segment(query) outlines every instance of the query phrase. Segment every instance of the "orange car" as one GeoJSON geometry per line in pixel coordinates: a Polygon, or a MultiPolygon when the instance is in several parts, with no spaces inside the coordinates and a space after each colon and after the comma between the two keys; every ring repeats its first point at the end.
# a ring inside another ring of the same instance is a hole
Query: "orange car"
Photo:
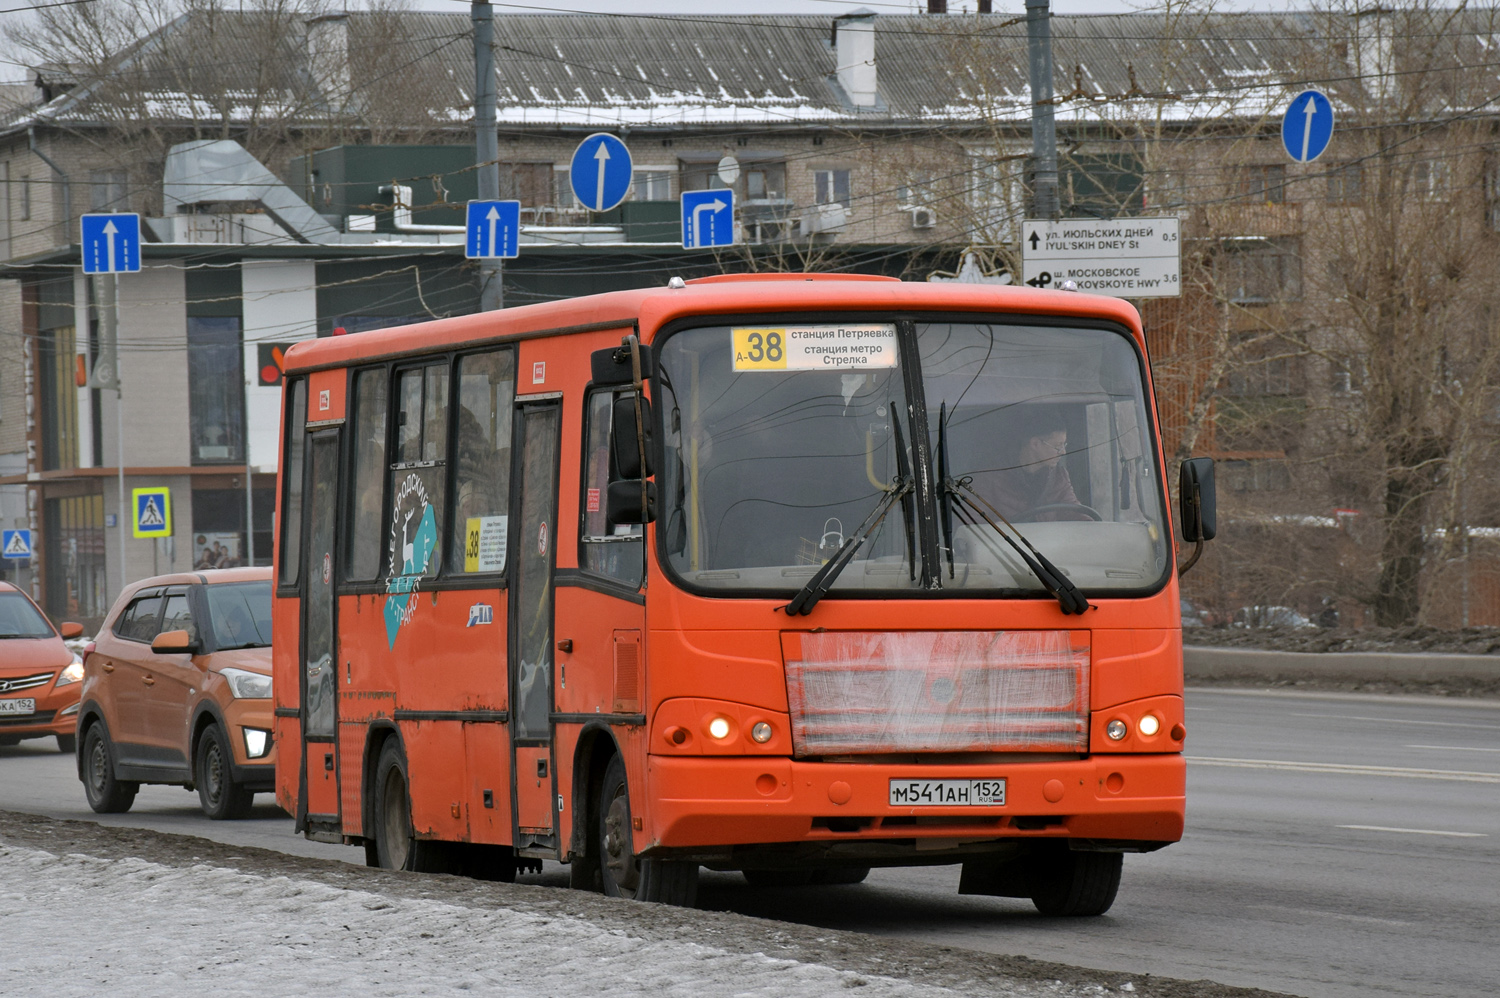
{"type": "Polygon", "coordinates": [[[251,568],[176,574],[147,579],[128,586],[117,600],[84,663],[81,705],[78,714],[78,771],[91,807],[102,814],[129,810],[142,782],[196,787],[204,813],[215,819],[246,817],[256,792],[273,790],[275,754],[273,741],[270,630],[271,570],[251,568]]]}
{"type": "Polygon", "coordinates": [[[64,643],[64,638],[77,638],[84,632],[80,623],[64,623],[58,631],[25,592],[8,583],[0,582],[0,746],[16,744],[23,739],[56,736],[61,752],[75,751],[74,729],[83,672],[77,656],[64,643]]]}

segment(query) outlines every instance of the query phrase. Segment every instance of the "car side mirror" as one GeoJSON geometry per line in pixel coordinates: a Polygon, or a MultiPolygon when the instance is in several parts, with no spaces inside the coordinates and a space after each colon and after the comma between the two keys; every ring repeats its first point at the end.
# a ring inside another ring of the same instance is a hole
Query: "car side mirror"
{"type": "MultiPolygon", "coordinates": [[[[596,351],[591,354],[591,380],[596,387],[634,385],[634,374],[631,338],[627,337],[621,345],[596,351]]],[[[653,355],[647,347],[639,346],[639,354],[642,380],[649,380],[654,374],[653,355]]]]}
{"type": "Polygon", "coordinates": [[[199,652],[200,646],[187,629],[160,632],[152,641],[152,651],[161,654],[185,653],[192,654],[199,652]]]}
{"type": "Polygon", "coordinates": [[[62,639],[72,639],[82,636],[84,632],[84,628],[80,623],[74,622],[63,622],[59,628],[62,639]]]}
{"type": "Polygon", "coordinates": [[[1216,497],[1213,460],[1209,458],[1192,458],[1181,463],[1179,482],[1179,513],[1180,529],[1183,540],[1195,544],[1195,551],[1179,569],[1179,576],[1183,575],[1194,565],[1201,555],[1205,541],[1214,539],[1216,535],[1216,497]]]}

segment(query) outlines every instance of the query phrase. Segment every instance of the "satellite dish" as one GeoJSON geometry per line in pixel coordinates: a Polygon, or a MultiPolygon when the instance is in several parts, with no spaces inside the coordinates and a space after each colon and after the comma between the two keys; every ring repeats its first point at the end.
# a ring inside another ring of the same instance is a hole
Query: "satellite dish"
{"type": "Polygon", "coordinates": [[[740,163],[731,155],[726,155],[718,162],[718,178],[727,185],[734,185],[740,174],[740,163]]]}

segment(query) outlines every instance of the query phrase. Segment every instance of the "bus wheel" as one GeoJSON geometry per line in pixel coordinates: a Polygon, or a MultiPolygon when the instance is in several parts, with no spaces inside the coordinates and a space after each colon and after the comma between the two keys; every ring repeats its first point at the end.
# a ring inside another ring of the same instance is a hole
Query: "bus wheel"
{"type": "Polygon", "coordinates": [[[625,767],[622,758],[617,755],[610,760],[604,775],[599,806],[598,842],[604,893],[609,896],[691,907],[695,904],[698,882],[698,864],[635,856],[633,847],[632,824],[625,767]]]}
{"type": "Polygon", "coordinates": [[[1031,898],[1039,911],[1047,916],[1097,916],[1106,913],[1114,902],[1121,879],[1123,853],[1074,852],[1068,851],[1050,857],[1046,867],[1036,872],[1031,898]]]}
{"type": "Polygon", "coordinates": [[[399,744],[395,738],[390,738],[383,745],[377,764],[375,784],[376,796],[376,856],[380,869],[420,872],[445,872],[445,865],[442,861],[442,844],[415,838],[412,820],[407,764],[399,744]]]}

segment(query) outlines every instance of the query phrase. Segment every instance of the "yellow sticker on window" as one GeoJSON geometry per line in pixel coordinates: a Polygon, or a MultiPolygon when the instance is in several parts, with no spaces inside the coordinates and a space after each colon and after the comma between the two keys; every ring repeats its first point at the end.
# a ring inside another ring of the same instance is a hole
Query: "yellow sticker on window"
{"type": "Polygon", "coordinates": [[[466,530],[464,571],[468,573],[501,571],[505,568],[508,516],[503,516],[489,517],[471,517],[466,519],[466,530]]]}
{"type": "Polygon", "coordinates": [[[897,367],[898,353],[895,324],[821,324],[778,327],[733,328],[734,371],[805,371],[812,370],[845,371],[897,367]]]}

